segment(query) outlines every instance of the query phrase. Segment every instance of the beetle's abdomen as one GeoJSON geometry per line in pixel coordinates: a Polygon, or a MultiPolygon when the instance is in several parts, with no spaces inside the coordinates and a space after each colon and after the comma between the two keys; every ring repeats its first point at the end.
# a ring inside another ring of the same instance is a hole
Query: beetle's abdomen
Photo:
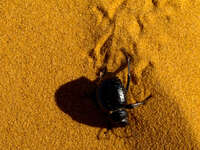
{"type": "Polygon", "coordinates": [[[105,110],[106,108],[106,111],[110,111],[115,110],[121,108],[122,108],[123,105],[126,104],[125,90],[119,78],[115,77],[116,78],[107,79],[102,81],[99,86],[97,90],[97,96],[99,105],[105,110]]]}

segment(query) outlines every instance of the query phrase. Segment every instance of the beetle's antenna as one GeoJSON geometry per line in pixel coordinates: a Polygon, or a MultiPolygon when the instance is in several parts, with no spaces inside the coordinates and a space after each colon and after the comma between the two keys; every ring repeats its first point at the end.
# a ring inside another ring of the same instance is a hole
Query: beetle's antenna
{"type": "Polygon", "coordinates": [[[138,102],[134,104],[129,104],[125,105],[126,110],[127,109],[131,109],[137,107],[146,103],[152,96],[153,95],[149,95],[146,99],[141,102],[138,102]]]}

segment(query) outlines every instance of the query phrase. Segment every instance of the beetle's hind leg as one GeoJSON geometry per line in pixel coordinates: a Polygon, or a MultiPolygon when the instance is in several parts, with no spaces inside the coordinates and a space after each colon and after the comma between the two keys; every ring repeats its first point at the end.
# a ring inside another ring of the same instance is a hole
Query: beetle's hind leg
{"type": "Polygon", "coordinates": [[[127,109],[131,109],[139,106],[144,104],[144,102],[138,102],[134,104],[129,104],[125,105],[126,110],[127,109]]]}
{"type": "Polygon", "coordinates": [[[146,103],[152,96],[153,95],[149,95],[146,99],[141,102],[138,102],[134,104],[129,104],[125,105],[126,110],[127,109],[131,109],[137,107],[146,103]]]}

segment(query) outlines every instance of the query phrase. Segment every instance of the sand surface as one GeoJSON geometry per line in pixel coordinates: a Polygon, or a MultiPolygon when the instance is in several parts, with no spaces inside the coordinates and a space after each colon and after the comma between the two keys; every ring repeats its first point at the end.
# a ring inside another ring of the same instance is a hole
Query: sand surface
{"type": "Polygon", "coordinates": [[[47,150],[113,150],[182,149],[200,149],[200,0],[48,0],[0,0],[0,150],[16,149],[47,150]],[[113,72],[118,70],[118,76],[126,85],[127,68],[121,69],[125,61],[124,51],[132,57],[131,68],[132,77],[128,99],[129,104],[142,100],[149,95],[153,95],[146,105],[129,111],[130,125],[125,128],[116,128],[111,131],[106,130],[106,120],[94,103],[92,94],[100,67],[107,66],[108,70],[113,72]]]}

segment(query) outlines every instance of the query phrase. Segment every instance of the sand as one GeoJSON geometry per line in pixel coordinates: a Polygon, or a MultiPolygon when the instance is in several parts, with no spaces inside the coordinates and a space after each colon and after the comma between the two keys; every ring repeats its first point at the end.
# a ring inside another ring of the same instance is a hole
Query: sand
{"type": "Polygon", "coordinates": [[[51,0],[47,1],[37,0],[0,0],[0,7],[0,125],[0,149],[5,150],[11,149],[52,150],[56,149],[63,150],[114,150],[181,149],[192,149],[196,150],[200,148],[200,44],[200,1],[196,0],[97,0],[51,0]],[[99,69],[103,66],[107,66],[108,70],[112,72],[119,70],[117,76],[126,84],[127,68],[117,69],[126,62],[123,52],[127,53],[132,57],[131,68],[131,83],[128,98],[128,103],[141,101],[150,94],[154,95],[145,105],[129,111],[130,125],[124,128],[116,128],[106,131],[106,120],[95,104],[93,93],[96,85],[94,81],[98,78],[99,69]]]}

